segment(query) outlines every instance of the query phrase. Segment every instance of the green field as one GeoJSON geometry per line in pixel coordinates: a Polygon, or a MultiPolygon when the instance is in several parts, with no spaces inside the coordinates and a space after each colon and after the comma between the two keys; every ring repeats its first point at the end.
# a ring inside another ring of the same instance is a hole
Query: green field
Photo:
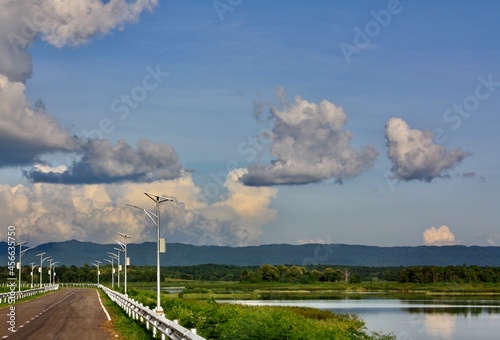
{"type": "MultiPolygon", "coordinates": [[[[347,293],[351,299],[367,294],[406,299],[428,299],[439,298],[445,295],[458,298],[467,295],[468,299],[489,296],[500,296],[500,284],[410,284],[394,282],[367,282],[355,284],[342,282],[327,282],[304,284],[292,283],[261,282],[256,284],[224,281],[203,281],[174,279],[162,282],[162,304],[168,319],[177,319],[185,328],[198,328],[198,334],[209,339],[253,339],[257,338],[280,339],[392,339],[392,335],[372,334],[364,327],[364,322],[355,315],[340,314],[308,308],[288,307],[248,306],[220,303],[216,300],[277,299],[333,299],[344,298],[347,293]],[[164,290],[168,288],[185,288],[179,293],[169,293],[164,290]]],[[[156,306],[156,284],[149,282],[135,282],[129,284],[129,296],[152,308],[156,306]]]]}

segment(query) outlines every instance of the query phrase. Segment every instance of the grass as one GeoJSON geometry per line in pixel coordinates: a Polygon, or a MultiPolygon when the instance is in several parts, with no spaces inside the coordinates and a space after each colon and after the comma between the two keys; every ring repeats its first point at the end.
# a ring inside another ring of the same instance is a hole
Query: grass
{"type": "MultiPolygon", "coordinates": [[[[236,304],[217,303],[212,297],[220,298],[225,297],[227,293],[220,293],[216,294],[205,288],[188,288],[192,293],[174,294],[162,294],[162,303],[167,318],[172,320],[176,319],[185,328],[196,328],[199,334],[207,339],[305,339],[393,339],[393,337],[386,335],[375,334],[371,336],[367,334],[363,321],[354,315],[337,314],[312,308],[263,306],[247,306],[236,304]]],[[[134,287],[129,289],[129,296],[153,309],[156,304],[156,293],[148,288],[144,290],[134,287]]],[[[239,292],[237,297],[242,296],[239,292]]]]}
{"type": "MultiPolygon", "coordinates": [[[[252,283],[195,281],[191,280],[174,280],[162,282],[162,288],[171,287],[185,287],[181,293],[162,293],[162,305],[169,320],[177,319],[181,325],[187,328],[196,328],[200,335],[208,339],[252,339],[256,338],[279,339],[394,339],[391,335],[375,333],[369,335],[362,320],[354,315],[344,315],[310,308],[265,306],[246,306],[235,304],[216,303],[216,300],[275,299],[333,299],[343,297],[349,294],[350,298],[361,298],[365,295],[405,299],[432,299],[446,296],[452,299],[467,296],[472,299],[484,296],[494,297],[500,294],[500,284],[403,284],[396,282],[364,282],[357,284],[341,282],[332,283],[324,282],[300,284],[268,282],[252,283]]],[[[152,308],[156,306],[156,283],[129,283],[129,296],[134,299],[152,308]]]]}
{"type": "Polygon", "coordinates": [[[105,329],[118,336],[117,339],[130,340],[147,340],[154,339],[152,335],[152,331],[146,329],[145,325],[129,317],[119,306],[109,299],[109,298],[102,290],[98,290],[103,304],[110,315],[111,319],[106,325],[105,329]]]}

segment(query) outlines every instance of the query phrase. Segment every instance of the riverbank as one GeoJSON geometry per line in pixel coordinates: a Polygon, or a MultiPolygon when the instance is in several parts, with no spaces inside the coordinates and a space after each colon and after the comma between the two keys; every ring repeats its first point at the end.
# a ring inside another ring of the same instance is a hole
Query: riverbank
{"type": "MultiPolygon", "coordinates": [[[[179,293],[181,297],[187,298],[206,299],[216,298],[229,299],[294,299],[311,299],[333,298],[341,294],[391,294],[397,297],[411,296],[413,298],[420,296],[427,298],[446,295],[451,296],[500,296],[500,284],[485,283],[465,284],[448,283],[426,284],[416,284],[392,282],[387,281],[354,283],[337,282],[309,283],[304,284],[280,283],[246,283],[221,281],[215,282],[182,280],[167,282],[163,286],[181,286],[185,288],[179,293]]],[[[137,286],[138,288],[147,289],[147,284],[137,286]]]]}
{"type": "MultiPolygon", "coordinates": [[[[175,279],[162,283],[162,303],[168,319],[178,319],[183,326],[197,328],[200,334],[208,339],[244,339],[253,338],[280,339],[284,338],[293,339],[394,339],[391,335],[370,332],[365,326],[364,321],[355,314],[339,314],[312,308],[269,306],[244,306],[240,304],[219,304],[216,300],[286,300],[311,299],[326,300],[345,299],[346,295],[353,299],[379,295],[401,299],[437,299],[445,295],[458,298],[468,296],[472,299],[479,299],[483,296],[500,296],[500,285],[486,284],[405,284],[394,282],[365,282],[353,284],[344,282],[299,284],[283,283],[247,283],[220,281],[213,282],[175,279]]],[[[129,296],[151,307],[156,305],[156,286],[151,283],[130,283],[129,296]]]]}

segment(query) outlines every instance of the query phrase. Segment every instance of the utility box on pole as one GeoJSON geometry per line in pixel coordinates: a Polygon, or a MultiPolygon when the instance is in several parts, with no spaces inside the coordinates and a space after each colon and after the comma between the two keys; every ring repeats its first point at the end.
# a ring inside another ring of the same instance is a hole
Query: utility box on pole
{"type": "Polygon", "coordinates": [[[161,253],[165,253],[166,251],[166,239],[164,238],[160,238],[159,241],[159,252],[161,253]]]}

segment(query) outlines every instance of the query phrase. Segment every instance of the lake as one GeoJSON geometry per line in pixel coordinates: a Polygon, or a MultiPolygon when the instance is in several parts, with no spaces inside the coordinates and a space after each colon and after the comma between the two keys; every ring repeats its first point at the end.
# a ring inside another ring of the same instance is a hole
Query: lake
{"type": "Polygon", "coordinates": [[[449,298],[426,300],[413,300],[373,297],[368,296],[352,298],[348,296],[340,299],[328,300],[250,300],[228,301],[223,302],[239,303],[249,305],[295,306],[309,307],[341,313],[353,313],[359,315],[365,322],[367,328],[370,332],[379,331],[385,334],[392,333],[399,340],[441,339],[464,340],[475,339],[479,340],[500,339],[500,300],[492,298],[449,298]]]}

